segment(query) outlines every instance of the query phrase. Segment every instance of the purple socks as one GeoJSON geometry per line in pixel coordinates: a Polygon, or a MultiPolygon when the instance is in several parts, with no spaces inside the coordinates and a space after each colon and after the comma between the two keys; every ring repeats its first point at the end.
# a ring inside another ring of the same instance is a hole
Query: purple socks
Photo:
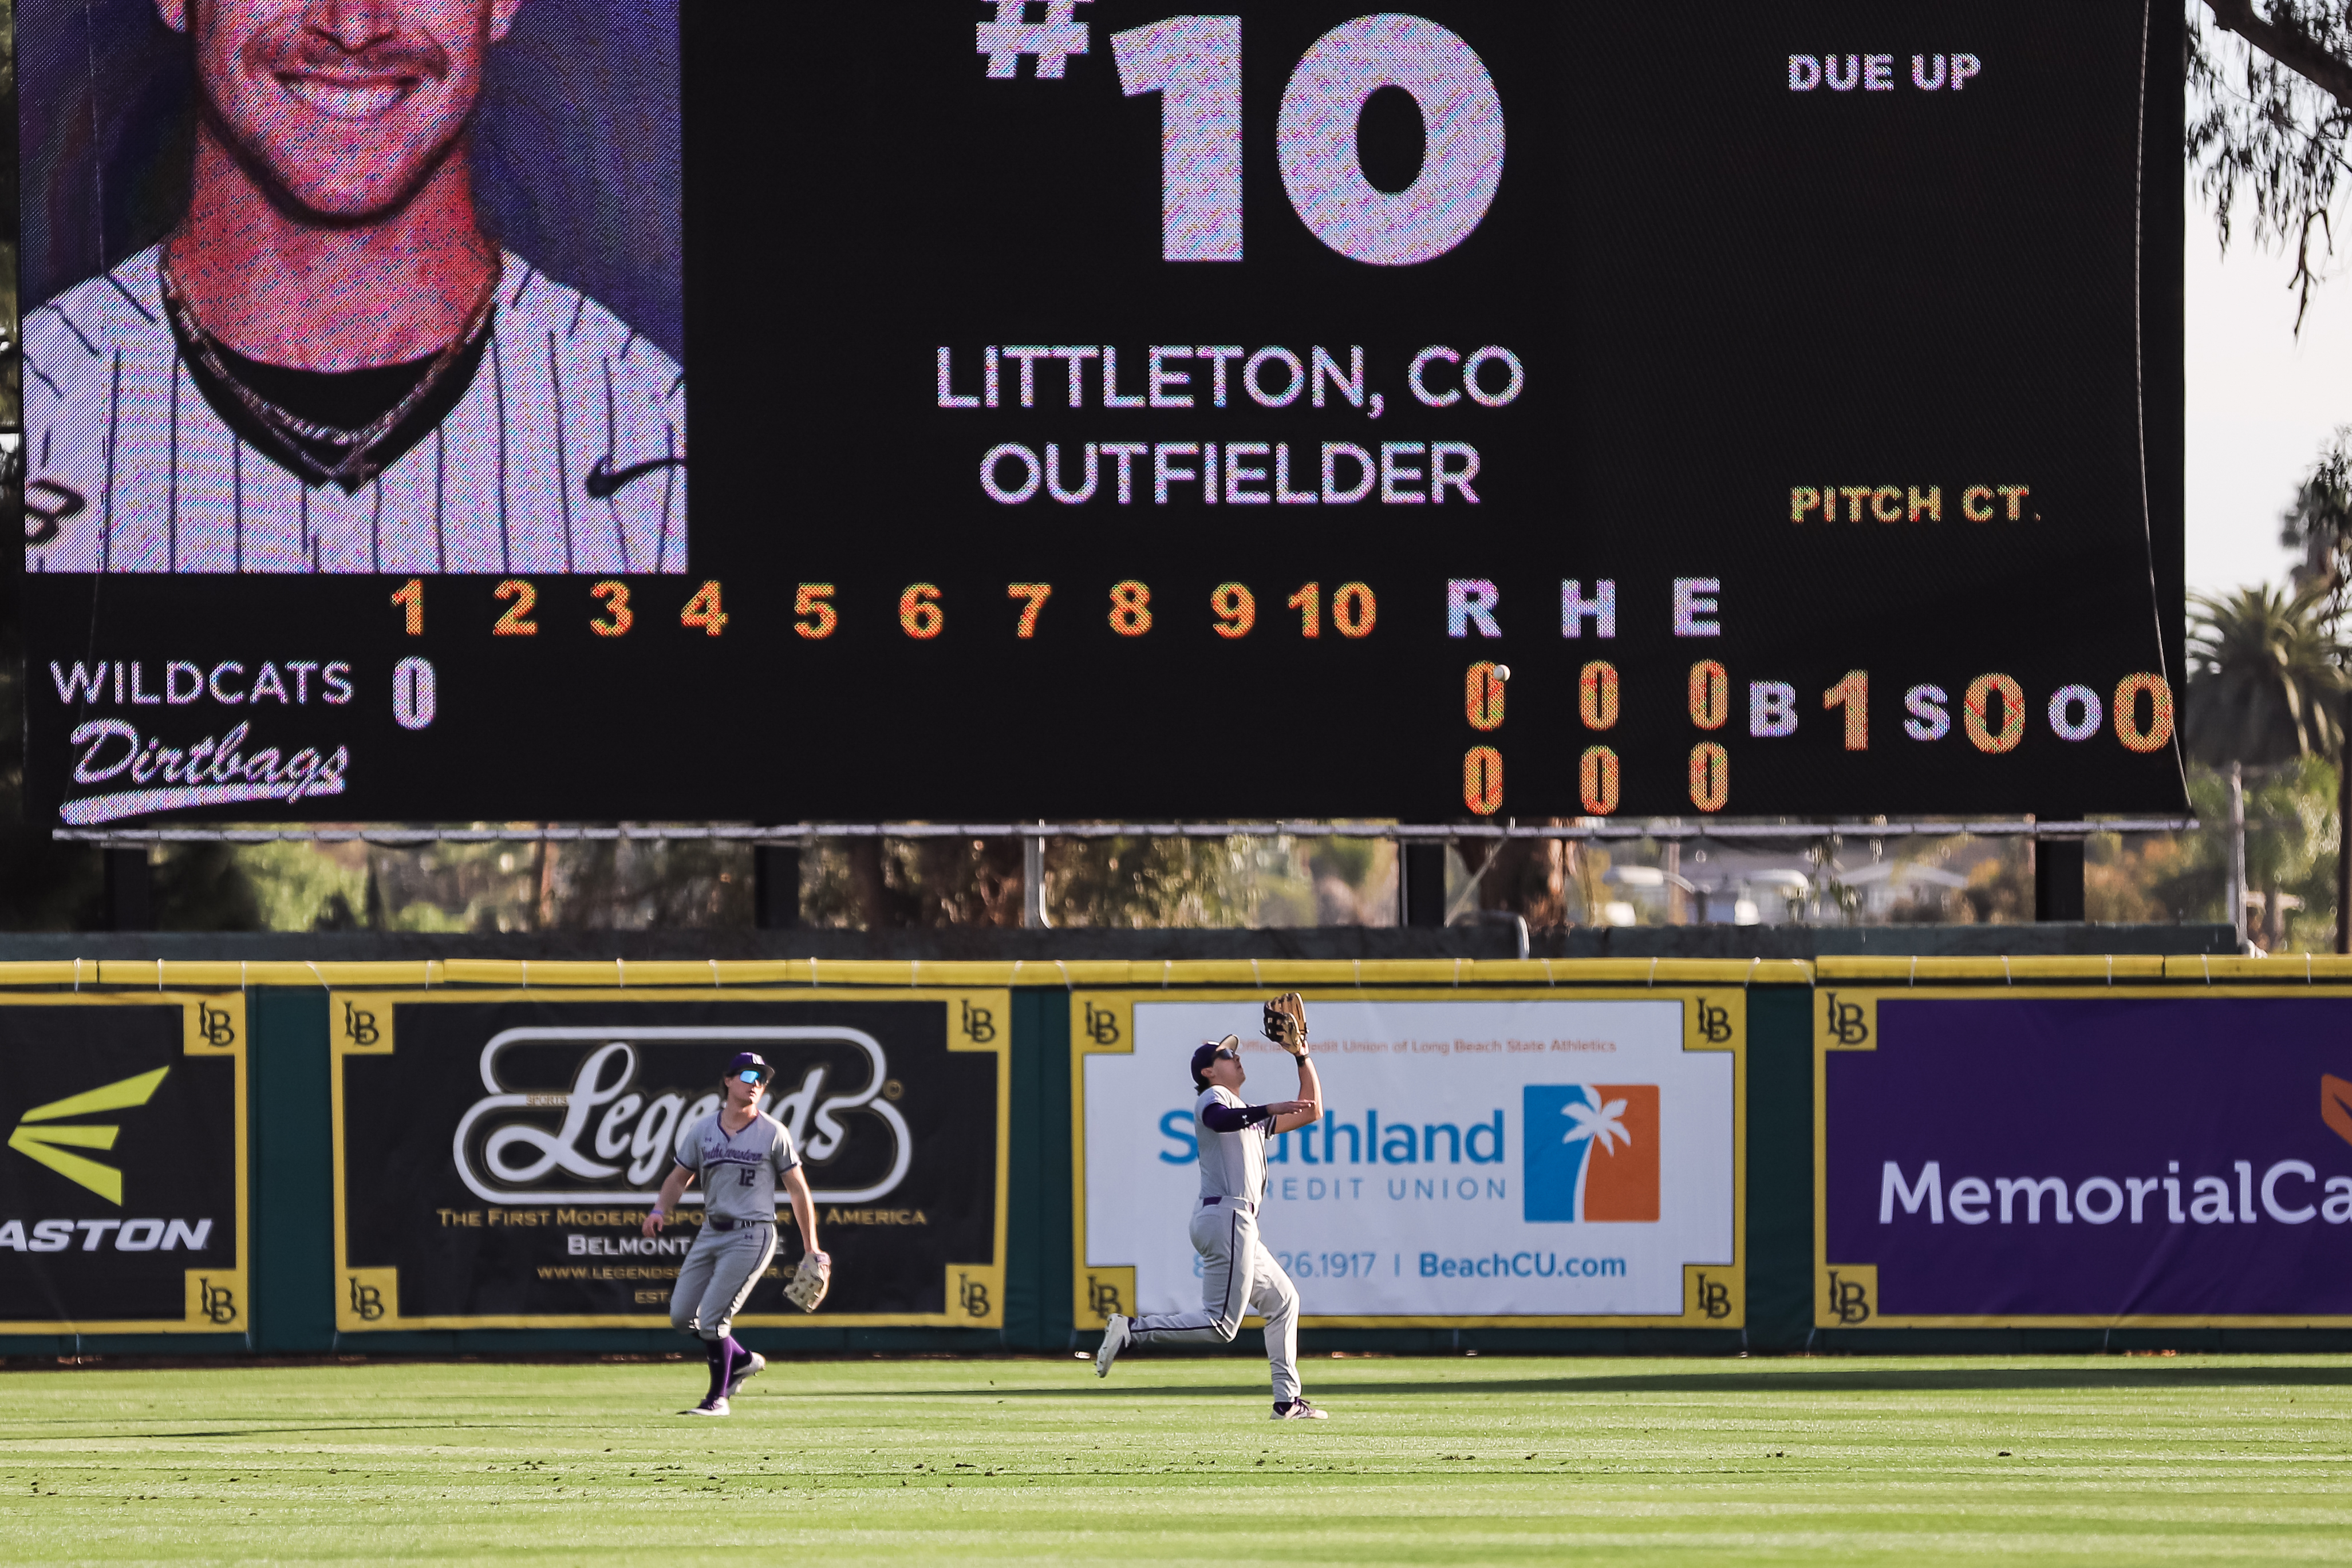
{"type": "Polygon", "coordinates": [[[748,1363],[751,1354],[730,1334],[721,1339],[704,1341],[710,1371],[711,1383],[708,1397],[714,1400],[725,1396],[737,1369],[748,1363]]]}

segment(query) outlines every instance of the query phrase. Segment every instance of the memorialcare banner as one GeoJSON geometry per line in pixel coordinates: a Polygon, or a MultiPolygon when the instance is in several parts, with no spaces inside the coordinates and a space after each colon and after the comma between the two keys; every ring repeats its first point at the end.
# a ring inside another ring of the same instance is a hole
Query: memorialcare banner
{"type": "Polygon", "coordinates": [[[2352,1326],[2352,989],[2319,987],[2295,993],[2202,986],[2156,996],[2099,988],[1994,991],[1826,989],[1815,993],[1817,1131],[1815,1322],[1821,1326],[2352,1326]]]}
{"type": "MultiPolygon", "coordinates": [[[[1464,997],[1458,990],[1404,992],[1370,1001],[1356,990],[1307,997],[1310,1039],[1326,1103],[1322,1122],[1271,1139],[1260,1238],[1299,1286],[1304,1322],[1322,1326],[1743,1326],[1745,993],[1736,989],[1464,997]]],[[[1243,1034],[1245,1101],[1265,1104],[1296,1097],[1296,1068],[1258,1033],[1262,991],[1164,1000],[1165,993],[1079,993],[1074,997],[1076,1322],[1098,1329],[1111,1312],[1192,1311],[1200,1305],[1200,1264],[1187,1232],[1200,1197],[1189,1059],[1200,1042],[1243,1034]]]]}
{"type": "Polygon", "coordinates": [[[0,996],[0,1124],[10,1129],[0,1159],[0,1333],[248,1333],[247,1220],[246,1016],[243,997],[147,992],[134,996],[41,993],[0,996]]]}
{"type": "Polygon", "coordinates": [[[719,1104],[719,1075],[735,1052],[755,1051],[776,1066],[766,1107],[792,1131],[817,1203],[819,1243],[833,1256],[832,1293],[814,1318],[782,1300],[802,1246],[780,1186],[778,1253],[736,1321],[753,1326],[1003,1325],[1010,1035],[1007,991],[762,991],[642,994],[530,991],[337,992],[332,997],[338,1327],[343,1332],[417,1328],[667,1326],[672,1281],[703,1220],[698,1186],[657,1239],[641,1236],[642,1218],[673,1166],[677,1132],[719,1104]]]}

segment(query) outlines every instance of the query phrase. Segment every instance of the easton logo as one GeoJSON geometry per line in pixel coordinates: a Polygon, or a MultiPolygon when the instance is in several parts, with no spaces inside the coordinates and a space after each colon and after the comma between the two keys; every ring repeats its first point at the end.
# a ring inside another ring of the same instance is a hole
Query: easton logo
{"type": "Polygon", "coordinates": [[[67,1177],[120,1207],[123,1201],[121,1171],[70,1150],[111,1151],[120,1134],[117,1124],[50,1125],[66,1118],[143,1106],[151,1100],[170,1070],[168,1066],[26,1111],[7,1142],[9,1147],[67,1177]]]}
{"type": "Polygon", "coordinates": [[[1528,1085],[1523,1088],[1525,1221],[1654,1222],[1660,1218],[1659,1091],[1656,1085],[1528,1085]]]}

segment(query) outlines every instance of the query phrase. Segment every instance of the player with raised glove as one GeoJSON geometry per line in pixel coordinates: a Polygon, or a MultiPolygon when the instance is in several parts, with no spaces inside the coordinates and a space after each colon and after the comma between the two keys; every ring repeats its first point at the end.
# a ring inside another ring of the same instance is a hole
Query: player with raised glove
{"type": "Polygon", "coordinates": [[[1307,1050],[1307,1033],[1303,998],[1297,992],[1286,993],[1265,1003],[1263,1009],[1262,1029],[1265,1037],[1295,1057],[1304,1059],[1307,1050]]]}
{"type": "Polygon", "coordinates": [[[1198,1047],[1191,1061],[1202,1197],[1191,1211],[1190,1237],[1200,1257],[1204,1305],[1197,1312],[1110,1316],[1095,1362],[1097,1376],[1106,1376],[1125,1347],[1144,1343],[1232,1343],[1248,1309],[1263,1317],[1276,1420],[1320,1420],[1327,1415],[1303,1396],[1295,1362],[1298,1291],[1287,1274],[1258,1238],[1258,1216],[1265,1184],[1265,1148],[1269,1138],[1314,1123],[1322,1113],[1319,1077],[1309,1057],[1304,1003],[1297,993],[1287,993],[1264,1005],[1263,1028],[1267,1038],[1297,1059],[1299,1099],[1250,1106],[1238,1092],[1245,1079],[1240,1039],[1233,1034],[1198,1047]]]}
{"type": "Polygon", "coordinates": [[[759,1103],[774,1070],[759,1054],[747,1051],[735,1055],[723,1078],[724,1102],[719,1109],[691,1123],[677,1134],[675,1165],[642,1225],[645,1237],[656,1237],[690,1185],[699,1179],[704,1192],[705,1223],[680,1268],[670,1299],[673,1326],[703,1341],[709,1368],[709,1394],[685,1415],[723,1417],[730,1413],[730,1398],[767,1364],[763,1357],[740,1344],[731,1334],[731,1322],[775,1254],[777,1186],[782,1185],[801,1234],[805,1255],[785,1294],[796,1304],[813,1312],[829,1285],[829,1258],[817,1245],[815,1205],[790,1132],[759,1103]]]}

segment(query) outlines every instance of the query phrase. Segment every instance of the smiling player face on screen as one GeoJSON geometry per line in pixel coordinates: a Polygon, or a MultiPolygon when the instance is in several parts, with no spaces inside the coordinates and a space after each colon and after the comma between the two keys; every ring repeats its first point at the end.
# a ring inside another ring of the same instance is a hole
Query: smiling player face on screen
{"type": "MultiPolygon", "coordinates": [[[[524,0],[155,0],[154,17],[182,38],[194,100],[188,205],[162,245],[127,256],[27,315],[28,569],[36,572],[666,572],[686,569],[684,382],[677,363],[636,329],[486,228],[472,141],[494,59],[524,0]]],[[[541,0],[558,15],[547,33],[583,49],[600,49],[585,0],[541,0]]],[[[588,119],[601,136],[615,130],[592,101],[588,119]]]]}
{"type": "Polygon", "coordinates": [[[261,184],[309,214],[351,221],[379,217],[432,179],[465,182],[465,160],[452,157],[480,90],[488,47],[506,37],[520,0],[160,0],[158,14],[175,31],[191,32],[205,113],[199,128],[201,205],[239,182],[261,184]]]}

